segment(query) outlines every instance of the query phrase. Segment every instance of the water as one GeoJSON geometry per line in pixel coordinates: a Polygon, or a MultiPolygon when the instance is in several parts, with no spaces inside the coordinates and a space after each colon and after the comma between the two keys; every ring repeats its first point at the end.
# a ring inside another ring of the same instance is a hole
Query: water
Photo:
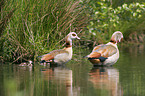
{"type": "Polygon", "coordinates": [[[119,47],[120,51],[120,57],[117,63],[111,67],[99,67],[93,68],[92,64],[88,61],[87,60],[82,58],[83,56],[87,55],[90,51],[89,49],[83,50],[78,50],[80,51],[74,53],[73,59],[71,61],[67,63],[65,67],[50,67],[49,65],[45,66],[39,65],[36,62],[34,67],[21,67],[17,65],[1,64],[0,67],[0,96],[145,96],[145,82],[144,84],[145,78],[145,56],[144,45],[139,45],[141,46],[132,46],[128,47],[122,46],[119,47]]]}

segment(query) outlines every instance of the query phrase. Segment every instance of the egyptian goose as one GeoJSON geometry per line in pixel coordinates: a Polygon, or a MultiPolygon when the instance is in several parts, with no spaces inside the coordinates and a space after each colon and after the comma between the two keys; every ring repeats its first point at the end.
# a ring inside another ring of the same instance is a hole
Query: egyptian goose
{"type": "Polygon", "coordinates": [[[69,61],[70,59],[71,61],[73,51],[72,53],[72,40],[75,39],[80,39],[75,32],[70,32],[66,37],[66,47],[62,49],[58,50],[51,51],[51,52],[42,56],[39,57],[42,57],[40,63],[49,62],[53,62],[60,65],[61,64],[63,64],[69,61]]]}
{"type": "Polygon", "coordinates": [[[119,31],[115,31],[117,32],[114,32],[111,38],[110,42],[109,42],[106,44],[102,44],[95,47],[94,48],[90,54],[86,56],[90,62],[94,65],[105,65],[109,66],[107,65],[112,65],[116,63],[119,58],[119,51],[117,45],[117,43],[122,41],[123,39],[123,34],[119,31]]]}

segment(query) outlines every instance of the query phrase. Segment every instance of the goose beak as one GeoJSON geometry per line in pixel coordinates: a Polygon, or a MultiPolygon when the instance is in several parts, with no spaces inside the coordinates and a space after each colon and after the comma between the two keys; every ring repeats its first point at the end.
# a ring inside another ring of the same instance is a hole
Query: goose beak
{"type": "Polygon", "coordinates": [[[121,38],[121,43],[123,40],[123,38],[121,38]]]}
{"type": "Polygon", "coordinates": [[[123,38],[122,38],[118,40],[117,43],[124,41],[123,40],[123,38]]]}
{"type": "Polygon", "coordinates": [[[77,35],[77,39],[81,39],[78,37],[77,35]]]}

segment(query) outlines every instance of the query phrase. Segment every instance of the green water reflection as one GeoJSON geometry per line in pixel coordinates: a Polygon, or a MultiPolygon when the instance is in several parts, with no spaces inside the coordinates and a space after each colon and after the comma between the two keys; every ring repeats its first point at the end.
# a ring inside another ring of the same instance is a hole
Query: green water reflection
{"type": "Polygon", "coordinates": [[[75,53],[72,60],[65,65],[67,66],[59,67],[50,67],[49,65],[45,66],[40,65],[37,63],[32,67],[23,67],[16,65],[1,64],[0,67],[0,96],[145,96],[145,82],[144,84],[145,78],[145,69],[144,71],[145,65],[145,56],[144,45],[139,45],[141,46],[135,46],[125,47],[123,46],[119,47],[120,51],[120,57],[117,63],[111,67],[96,67],[94,68],[90,62],[85,59],[81,58],[90,52],[90,50],[79,50],[81,51],[75,53]]]}

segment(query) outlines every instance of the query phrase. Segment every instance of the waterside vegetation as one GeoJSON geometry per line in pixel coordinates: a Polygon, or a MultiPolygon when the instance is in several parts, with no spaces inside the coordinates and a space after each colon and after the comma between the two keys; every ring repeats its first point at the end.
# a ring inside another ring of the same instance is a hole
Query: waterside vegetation
{"type": "Polygon", "coordinates": [[[86,26],[86,20],[88,20],[87,16],[85,16],[83,7],[79,4],[79,1],[65,0],[62,1],[58,0],[42,0],[44,1],[30,0],[23,1],[17,0],[13,1],[9,0],[4,0],[3,2],[2,0],[3,5],[1,8],[1,26],[2,28],[0,40],[1,40],[1,60],[6,61],[16,62],[20,62],[24,60],[32,59],[36,61],[37,56],[42,54],[47,53],[55,48],[56,49],[58,49],[63,46],[57,46],[62,42],[65,37],[70,31],[74,31],[79,32],[86,26]]]}
{"type": "Polygon", "coordinates": [[[124,35],[126,41],[131,42],[129,41],[138,42],[144,42],[145,32],[144,21],[145,3],[141,2],[133,2],[125,3],[125,2],[120,5],[115,5],[111,1],[105,0],[90,0],[86,1],[72,0],[45,0],[41,1],[35,0],[28,0],[22,1],[18,0],[12,1],[14,0],[0,0],[0,10],[1,8],[0,19],[0,62],[9,61],[7,62],[18,63],[32,59],[30,60],[36,61],[38,60],[37,56],[47,53],[55,49],[59,49],[63,47],[64,43],[64,38],[69,32],[74,31],[79,34],[81,34],[82,39],[80,44],[84,44],[83,42],[95,43],[96,44],[108,42],[111,36],[114,31],[121,31],[124,35]]]}

